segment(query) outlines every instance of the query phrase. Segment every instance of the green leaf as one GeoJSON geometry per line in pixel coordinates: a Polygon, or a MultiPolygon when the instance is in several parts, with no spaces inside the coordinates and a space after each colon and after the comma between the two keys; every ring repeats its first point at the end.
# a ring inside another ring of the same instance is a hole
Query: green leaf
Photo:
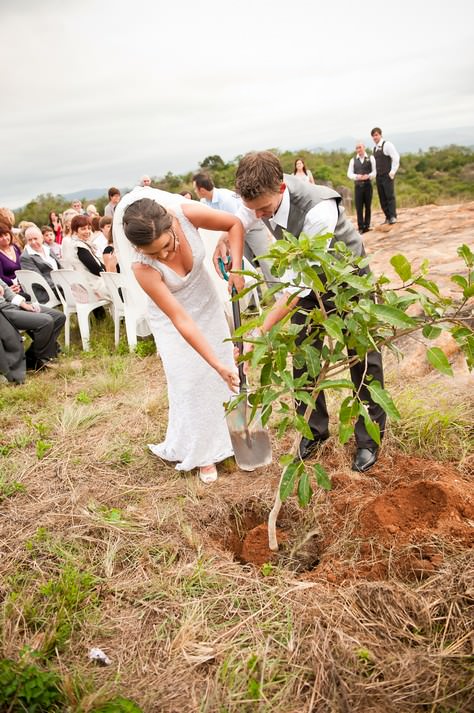
{"type": "Polygon", "coordinates": [[[344,343],[344,336],[342,331],[345,326],[343,321],[339,316],[333,315],[323,322],[323,327],[327,334],[334,339],[339,342],[344,343]]]}
{"type": "Polygon", "coordinates": [[[359,291],[364,292],[368,290],[372,290],[373,286],[372,281],[369,276],[363,277],[356,275],[347,275],[344,280],[347,285],[354,288],[359,291]]]}
{"type": "Polygon", "coordinates": [[[275,357],[275,362],[278,370],[283,372],[286,368],[286,364],[288,351],[286,345],[280,345],[277,349],[275,357]]]}
{"type": "Polygon", "coordinates": [[[296,413],[295,420],[295,426],[298,431],[305,437],[311,440],[314,438],[313,434],[308,424],[302,415],[296,413]]]}
{"type": "Polygon", "coordinates": [[[260,374],[260,384],[263,386],[267,385],[271,383],[272,366],[269,362],[262,367],[260,374]]]}
{"type": "Polygon", "coordinates": [[[354,425],[349,422],[339,422],[339,440],[341,444],[346,444],[354,432],[354,425]]]}
{"type": "Polygon", "coordinates": [[[332,388],[339,389],[347,388],[353,390],[354,388],[353,382],[348,379],[338,379],[330,380],[326,379],[321,381],[318,385],[318,389],[321,390],[332,388]]]}
{"type": "Polygon", "coordinates": [[[423,328],[422,332],[423,336],[428,339],[436,339],[442,332],[442,328],[431,325],[427,325],[423,328]]]}
{"type": "Polygon", "coordinates": [[[286,467],[280,486],[280,498],[283,503],[293,492],[296,479],[299,474],[304,467],[302,463],[293,461],[286,467]]]}
{"type": "Polygon", "coordinates": [[[280,455],[279,461],[282,466],[286,466],[290,463],[292,463],[294,459],[292,455],[290,454],[285,454],[281,456],[280,455]]]}
{"type": "Polygon", "coordinates": [[[284,417],[278,424],[277,437],[281,438],[287,430],[290,422],[290,420],[288,417],[284,417]]]}
{"type": "Polygon", "coordinates": [[[399,309],[393,306],[384,304],[382,305],[372,303],[371,310],[372,314],[376,316],[379,320],[400,328],[416,325],[416,320],[409,316],[399,309]]]}
{"type": "Polygon", "coordinates": [[[305,356],[307,368],[309,374],[312,378],[316,378],[319,375],[321,367],[320,360],[320,354],[317,349],[310,345],[304,345],[303,350],[305,356]]]}
{"type": "Polygon", "coordinates": [[[466,244],[464,244],[457,249],[458,255],[463,259],[468,267],[472,267],[474,264],[474,254],[466,244]]]}
{"type": "Polygon", "coordinates": [[[257,366],[262,358],[266,355],[267,349],[267,344],[255,344],[251,354],[251,363],[253,367],[257,366]]]}
{"type": "Polygon", "coordinates": [[[316,462],[313,467],[316,479],[318,486],[328,491],[331,490],[332,486],[331,481],[325,468],[320,464],[316,462]]]}
{"type": "Polygon", "coordinates": [[[433,347],[428,349],[426,355],[428,360],[432,366],[442,373],[452,376],[453,375],[453,371],[446,356],[442,350],[438,347],[433,347]]]}
{"type": "Polygon", "coordinates": [[[312,287],[313,291],[321,292],[323,293],[327,290],[321,280],[320,276],[315,269],[309,266],[305,266],[303,270],[303,274],[308,277],[312,287]]]}
{"type": "Polygon", "coordinates": [[[306,405],[310,405],[313,409],[316,408],[316,403],[313,397],[306,391],[297,390],[299,391],[295,391],[294,396],[295,399],[302,402],[306,405]]]}
{"type": "Polygon", "coordinates": [[[463,291],[463,295],[465,299],[469,299],[470,297],[474,296],[474,285],[470,285],[472,286],[466,287],[463,291]]]}
{"type": "Polygon", "coordinates": [[[339,421],[346,424],[350,422],[352,410],[353,396],[347,396],[342,402],[340,407],[339,416],[339,421]]]}
{"type": "Polygon", "coordinates": [[[397,274],[403,282],[407,282],[411,278],[412,274],[412,270],[410,262],[406,258],[406,257],[400,254],[398,254],[393,256],[390,260],[391,265],[393,266],[397,274]]]}
{"type": "Polygon", "coordinates": [[[281,373],[281,377],[284,383],[289,390],[292,391],[294,390],[294,380],[292,376],[286,371],[282,371],[281,373]]]}
{"type": "Polygon", "coordinates": [[[425,279],[424,277],[419,277],[413,282],[416,284],[423,287],[427,290],[433,294],[438,297],[440,296],[439,288],[433,281],[425,279]]]}
{"type": "Polygon", "coordinates": [[[298,500],[301,507],[304,507],[308,505],[311,499],[313,492],[310,483],[309,477],[305,469],[299,480],[297,494],[298,492],[298,500]]]}
{"type": "Polygon", "coordinates": [[[371,419],[367,411],[364,409],[363,417],[366,430],[370,437],[380,446],[381,441],[380,434],[380,428],[378,424],[371,419]]]}
{"type": "Polygon", "coordinates": [[[373,401],[381,406],[385,412],[392,420],[400,420],[400,414],[388,392],[382,387],[379,381],[375,380],[367,383],[367,388],[373,401]]]}
{"type": "Polygon", "coordinates": [[[467,287],[468,286],[468,282],[466,278],[465,277],[461,275],[456,274],[451,276],[451,281],[457,284],[463,289],[467,287]]]}

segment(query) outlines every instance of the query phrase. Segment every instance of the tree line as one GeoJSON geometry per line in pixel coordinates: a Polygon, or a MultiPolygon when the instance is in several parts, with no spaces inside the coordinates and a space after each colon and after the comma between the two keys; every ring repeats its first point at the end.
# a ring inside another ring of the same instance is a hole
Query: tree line
{"type": "MultiPolygon", "coordinates": [[[[397,177],[397,204],[401,209],[420,205],[449,203],[474,200],[474,148],[451,145],[443,148],[432,147],[427,150],[403,154],[397,177]]],[[[341,150],[328,152],[320,151],[281,151],[272,149],[278,156],[286,173],[292,173],[295,161],[299,157],[303,158],[307,167],[311,170],[316,182],[330,185],[337,190],[343,187],[352,189],[352,183],[347,177],[347,166],[354,153],[341,150]]],[[[154,187],[171,192],[192,191],[192,176],[198,170],[206,171],[211,175],[216,186],[233,189],[235,174],[240,155],[226,163],[218,154],[205,157],[196,169],[183,174],[167,173],[163,176],[154,176],[151,183],[154,187]]],[[[16,212],[17,223],[22,220],[29,220],[39,225],[47,224],[50,210],[61,212],[71,205],[62,195],[41,194],[16,212]]],[[[93,202],[101,214],[108,200],[106,195],[92,201],[85,195],[82,203],[93,202]]],[[[378,207],[378,200],[374,194],[374,208],[378,207]]]]}

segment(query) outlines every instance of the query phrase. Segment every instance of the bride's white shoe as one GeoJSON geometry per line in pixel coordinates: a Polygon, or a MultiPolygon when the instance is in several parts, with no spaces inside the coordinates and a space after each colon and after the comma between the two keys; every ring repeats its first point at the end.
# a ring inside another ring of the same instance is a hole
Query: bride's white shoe
{"type": "Polygon", "coordinates": [[[206,484],[209,484],[216,481],[218,476],[216,465],[210,466],[199,467],[199,477],[202,482],[206,484]]]}

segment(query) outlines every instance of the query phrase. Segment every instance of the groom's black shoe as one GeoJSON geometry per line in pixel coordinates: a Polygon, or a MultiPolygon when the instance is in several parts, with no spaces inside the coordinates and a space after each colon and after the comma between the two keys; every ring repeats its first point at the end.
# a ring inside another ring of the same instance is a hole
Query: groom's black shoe
{"type": "Polygon", "coordinates": [[[377,446],[372,448],[357,448],[357,449],[352,465],[352,470],[360,472],[364,472],[371,468],[376,462],[378,458],[378,450],[377,446]]]}
{"type": "Polygon", "coordinates": [[[328,433],[322,436],[315,434],[313,441],[305,437],[302,438],[299,445],[299,457],[303,460],[309,459],[313,453],[320,447],[322,443],[328,439],[329,435],[328,433]]]}

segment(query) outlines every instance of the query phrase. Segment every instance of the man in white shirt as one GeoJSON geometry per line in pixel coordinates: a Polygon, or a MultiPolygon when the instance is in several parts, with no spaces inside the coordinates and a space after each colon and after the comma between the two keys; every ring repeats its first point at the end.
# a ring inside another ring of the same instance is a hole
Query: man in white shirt
{"type": "MultiPolygon", "coordinates": [[[[365,255],[362,239],[345,215],[340,195],[328,187],[313,185],[300,181],[293,176],[284,175],[279,159],[269,151],[249,153],[240,160],[236,175],[236,189],[248,210],[253,211],[254,219],[262,219],[277,239],[283,239],[283,229],[298,238],[302,232],[311,236],[331,233],[335,237],[328,241],[328,248],[333,241],[343,241],[357,258],[365,255]]],[[[367,405],[371,418],[379,425],[380,433],[384,432],[386,418],[383,409],[372,400],[364,382],[366,377],[378,380],[383,387],[383,370],[380,352],[368,352],[365,364],[357,363],[350,370],[353,383],[367,405]]],[[[307,312],[319,306],[316,296],[310,289],[304,290],[290,300],[291,295],[297,289],[285,288],[285,292],[266,317],[262,329],[265,333],[297,306],[302,309],[294,314],[291,321],[297,324],[305,324],[307,312]]],[[[302,437],[299,452],[301,459],[309,458],[320,443],[329,437],[329,419],[323,390],[317,398],[316,409],[311,413],[308,423],[313,435],[312,439],[302,437]]],[[[374,465],[378,456],[378,446],[368,433],[363,419],[359,418],[355,426],[356,450],[352,466],[355,471],[364,472],[374,465]]],[[[328,311],[333,310],[331,295],[323,295],[323,303],[328,311]]],[[[322,338],[316,334],[312,344],[319,351],[322,347],[322,338]]],[[[297,412],[303,415],[306,408],[305,404],[296,402],[297,412]]],[[[297,338],[300,342],[307,338],[306,330],[302,330],[297,338]]],[[[293,371],[296,378],[306,371],[294,367],[293,371]]],[[[369,268],[363,268],[360,273],[367,273],[369,268]]]]}
{"type": "Polygon", "coordinates": [[[374,157],[367,155],[364,144],[359,140],[356,145],[356,155],[350,159],[347,173],[348,179],[355,181],[355,205],[357,214],[358,228],[360,233],[364,233],[370,231],[371,213],[371,206],[373,193],[372,180],[376,175],[376,166],[374,157]]]}
{"type": "Polygon", "coordinates": [[[376,164],[376,180],[378,193],[381,207],[385,215],[385,224],[396,224],[397,218],[395,192],[395,176],[400,164],[400,157],[393,144],[383,139],[382,135],[382,131],[378,126],[371,130],[371,135],[374,141],[374,156],[376,164]]]}
{"type": "MultiPolygon", "coordinates": [[[[193,186],[196,194],[204,204],[214,209],[225,211],[241,218],[240,213],[243,207],[241,198],[234,192],[225,188],[217,188],[208,174],[198,173],[193,176],[193,186]]],[[[269,248],[270,238],[267,230],[261,221],[252,220],[252,225],[247,229],[244,224],[245,231],[244,256],[255,266],[255,257],[266,254],[269,248]]],[[[270,265],[265,259],[259,259],[258,263],[266,283],[270,287],[275,284],[276,278],[271,274],[270,265]]]]}

